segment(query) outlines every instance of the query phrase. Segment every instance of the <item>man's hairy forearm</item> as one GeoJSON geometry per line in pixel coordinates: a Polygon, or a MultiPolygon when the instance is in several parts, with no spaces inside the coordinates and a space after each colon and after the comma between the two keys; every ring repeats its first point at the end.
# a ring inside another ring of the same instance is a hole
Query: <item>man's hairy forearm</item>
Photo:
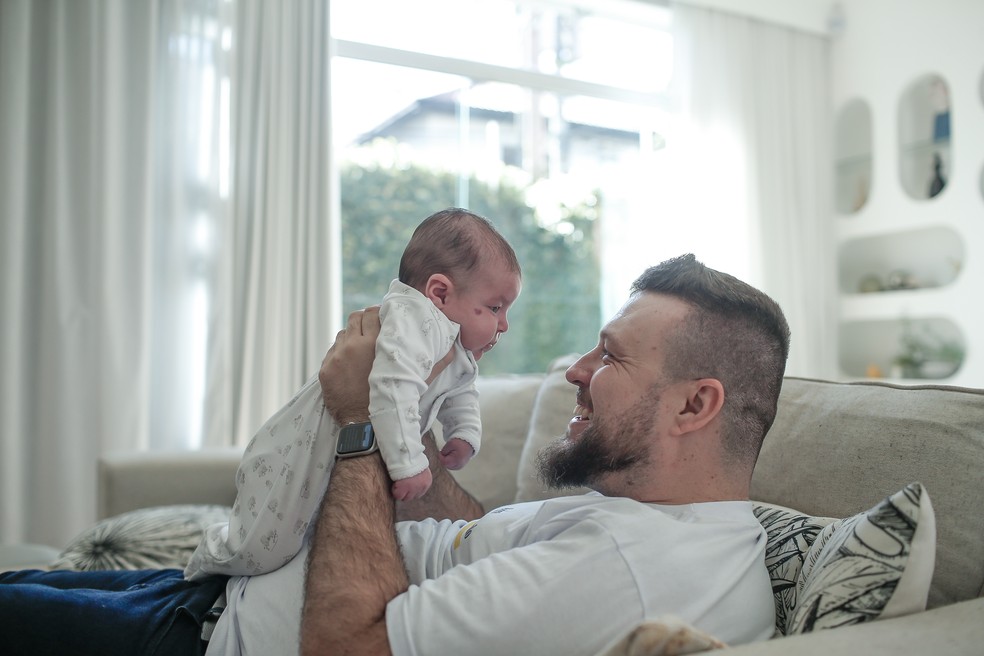
{"type": "Polygon", "coordinates": [[[389,492],[389,477],[378,454],[337,462],[321,510],[308,561],[301,629],[301,652],[306,656],[317,654],[390,654],[385,621],[385,607],[391,599],[407,590],[409,583],[393,527],[395,516],[394,503],[389,492]]]}
{"type": "Polygon", "coordinates": [[[438,453],[432,433],[428,432],[423,438],[423,442],[433,476],[433,482],[431,487],[421,498],[397,504],[397,519],[401,521],[408,520],[420,520],[428,518],[457,520],[462,519],[468,520],[480,518],[484,513],[482,505],[459,485],[450,473],[438,460],[438,453]]]}

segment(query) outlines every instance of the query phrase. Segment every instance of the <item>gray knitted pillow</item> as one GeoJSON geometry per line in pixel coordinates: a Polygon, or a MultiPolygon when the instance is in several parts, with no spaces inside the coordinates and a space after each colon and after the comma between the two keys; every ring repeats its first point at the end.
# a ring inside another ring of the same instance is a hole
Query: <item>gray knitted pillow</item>
{"type": "Polygon", "coordinates": [[[55,569],[85,570],[183,568],[197,546],[206,527],[213,524],[228,521],[231,508],[219,505],[175,505],[148,508],[131,511],[103,520],[74,538],[51,567],[55,569]]]}

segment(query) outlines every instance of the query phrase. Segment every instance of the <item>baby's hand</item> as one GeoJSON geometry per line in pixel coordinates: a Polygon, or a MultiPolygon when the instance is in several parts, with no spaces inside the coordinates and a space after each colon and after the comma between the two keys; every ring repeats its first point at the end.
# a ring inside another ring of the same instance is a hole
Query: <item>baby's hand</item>
{"type": "Polygon", "coordinates": [[[394,499],[401,501],[407,501],[419,498],[425,494],[432,484],[432,475],[429,469],[426,469],[420,473],[411,477],[394,481],[391,488],[391,493],[394,499]]]}
{"type": "Polygon", "coordinates": [[[459,438],[450,438],[446,443],[442,449],[439,456],[440,461],[447,469],[454,470],[461,469],[474,456],[474,450],[468,442],[459,438]]]}

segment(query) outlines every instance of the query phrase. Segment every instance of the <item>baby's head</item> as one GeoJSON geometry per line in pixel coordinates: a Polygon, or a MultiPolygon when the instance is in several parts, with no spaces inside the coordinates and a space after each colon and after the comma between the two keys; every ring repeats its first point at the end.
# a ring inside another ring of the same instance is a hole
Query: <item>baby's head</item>
{"type": "Polygon", "coordinates": [[[521,291],[521,269],[514,250],[488,220],[468,210],[457,208],[450,208],[431,215],[416,228],[404,252],[399,269],[399,280],[424,294],[450,319],[461,326],[460,341],[478,359],[495,345],[499,335],[508,329],[507,312],[521,291]]]}

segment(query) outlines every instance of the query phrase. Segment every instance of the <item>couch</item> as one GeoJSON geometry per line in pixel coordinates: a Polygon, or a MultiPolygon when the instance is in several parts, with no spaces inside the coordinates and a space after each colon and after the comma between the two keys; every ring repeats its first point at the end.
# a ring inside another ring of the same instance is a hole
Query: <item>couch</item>
{"type": "MultiPolygon", "coordinates": [[[[770,641],[730,648],[733,654],[984,654],[984,390],[931,385],[901,386],[878,382],[841,383],[787,376],[784,382],[777,418],[765,442],[752,480],[751,495],[772,543],[783,543],[767,556],[777,603],[777,636],[770,641]],[[867,572],[867,560],[849,577],[842,574],[844,558],[858,557],[855,542],[874,527],[876,556],[863,555],[883,568],[881,583],[864,588],[856,571],[867,572]],[[826,600],[812,590],[819,571],[836,584],[849,613],[824,616],[816,611],[826,600]],[[878,509],[892,508],[891,527],[875,515],[878,509]],[[812,611],[804,615],[804,603],[813,594],[812,611]],[[799,626],[793,631],[788,625],[799,613],[799,626]],[[898,501],[913,503],[905,515],[898,501]]],[[[479,381],[484,427],[482,451],[456,478],[488,508],[558,494],[542,488],[533,473],[533,453],[546,441],[563,432],[574,408],[574,392],[563,376],[574,355],[557,359],[545,373],[484,376],[479,381]]],[[[211,509],[200,525],[223,513],[235,498],[234,475],[239,459],[239,449],[181,453],[113,453],[100,459],[98,508],[102,518],[185,512],[186,537],[167,543],[179,561],[194,545],[198,530],[192,512],[196,507],[211,509]]],[[[643,642],[621,645],[619,653],[647,654],[643,642]]],[[[63,555],[87,541],[81,536],[63,555]]]]}

